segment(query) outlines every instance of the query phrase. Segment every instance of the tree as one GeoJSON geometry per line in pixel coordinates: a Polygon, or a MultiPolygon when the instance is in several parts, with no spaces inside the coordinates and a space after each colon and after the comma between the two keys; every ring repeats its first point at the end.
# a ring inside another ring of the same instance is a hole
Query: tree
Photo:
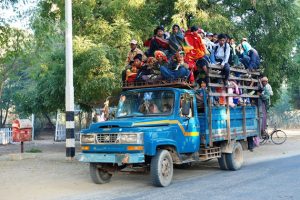
{"type": "MultiPolygon", "coordinates": [[[[239,40],[243,37],[248,37],[250,42],[258,51],[262,57],[263,73],[268,76],[276,95],[273,100],[279,97],[277,92],[283,80],[289,78],[288,73],[293,65],[291,57],[291,51],[299,37],[299,8],[294,0],[268,0],[264,1],[244,0],[194,0],[190,1],[178,0],[130,0],[126,1],[120,0],[89,0],[85,1],[73,0],[74,64],[75,102],[87,111],[100,103],[103,99],[110,95],[112,91],[120,87],[120,75],[124,67],[124,61],[129,47],[128,43],[133,38],[138,40],[140,44],[151,36],[155,27],[161,24],[169,30],[174,23],[178,23],[181,27],[187,28],[187,19],[191,17],[191,25],[199,25],[207,31],[220,33],[225,32],[239,40]],[[269,12],[271,8],[273,12],[269,12]]],[[[18,96],[30,103],[22,108],[27,108],[28,112],[52,112],[58,109],[64,109],[64,39],[64,1],[53,0],[39,2],[36,14],[32,21],[32,28],[34,32],[34,41],[31,47],[30,70],[29,76],[32,82],[28,85],[27,92],[20,92],[18,96]]]]}
{"type": "Polygon", "coordinates": [[[26,32],[8,27],[3,25],[0,30],[1,40],[0,65],[0,103],[1,101],[0,110],[0,119],[1,117],[0,126],[1,128],[5,124],[9,108],[12,104],[13,93],[17,87],[22,77],[22,71],[26,65],[24,57],[26,57],[26,43],[30,40],[30,36],[26,32]]]}

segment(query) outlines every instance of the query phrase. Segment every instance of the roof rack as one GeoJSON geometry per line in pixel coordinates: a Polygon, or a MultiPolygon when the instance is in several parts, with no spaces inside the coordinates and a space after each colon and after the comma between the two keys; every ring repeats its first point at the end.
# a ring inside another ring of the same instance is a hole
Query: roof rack
{"type": "Polygon", "coordinates": [[[148,82],[135,82],[131,83],[123,82],[123,86],[122,88],[123,90],[134,89],[146,88],[163,87],[168,87],[179,88],[183,88],[190,89],[192,85],[190,82],[185,79],[176,79],[174,80],[159,80],[148,82]]]}

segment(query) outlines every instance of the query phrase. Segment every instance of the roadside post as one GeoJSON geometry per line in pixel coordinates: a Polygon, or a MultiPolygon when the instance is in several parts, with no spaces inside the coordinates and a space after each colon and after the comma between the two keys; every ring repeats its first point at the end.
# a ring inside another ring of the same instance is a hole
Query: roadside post
{"type": "Polygon", "coordinates": [[[74,127],[75,129],[74,118],[74,98],[73,75],[73,61],[72,38],[72,1],[70,0],[65,0],[65,9],[66,31],[65,35],[66,43],[66,86],[65,90],[66,120],[66,155],[67,159],[71,160],[74,158],[75,154],[75,134],[74,127]]]}

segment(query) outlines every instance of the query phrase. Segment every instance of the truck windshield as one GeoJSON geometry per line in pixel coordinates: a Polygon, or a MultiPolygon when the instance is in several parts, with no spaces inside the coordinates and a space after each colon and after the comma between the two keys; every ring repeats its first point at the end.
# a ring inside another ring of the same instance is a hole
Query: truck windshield
{"type": "Polygon", "coordinates": [[[121,95],[116,115],[117,118],[124,117],[136,117],[140,116],[143,117],[147,116],[164,115],[169,115],[173,112],[174,102],[174,93],[171,91],[156,91],[138,92],[134,92],[130,91],[121,95]]]}

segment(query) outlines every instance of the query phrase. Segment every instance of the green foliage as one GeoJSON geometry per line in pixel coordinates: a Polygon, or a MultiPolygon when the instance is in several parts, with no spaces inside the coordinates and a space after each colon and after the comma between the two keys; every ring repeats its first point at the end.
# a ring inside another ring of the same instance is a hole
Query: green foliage
{"type": "Polygon", "coordinates": [[[288,82],[287,80],[288,92],[289,96],[291,97],[290,102],[293,106],[296,109],[300,109],[300,80],[299,76],[300,72],[300,41],[298,41],[294,57],[293,58],[293,63],[289,66],[288,75],[288,82]]]}
{"type": "Polygon", "coordinates": [[[0,128],[6,123],[6,121],[10,107],[15,104],[15,91],[19,88],[21,83],[23,79],[23,72],[22,72],[27,64],[24,58],[27,56],[26,47],[27,49],[27,43],[31,41],[30,36],[26,32],[8,27],[9,26],[0,26],[0,42],[1,46],[0,55],[0,113],[0,128]]]}
{"type": "MultiPolygon", "coordinates": [[[[89,110],[100,103],[103,99],[110,95],[120,87],[120,74],[123,69],[126,55],[129,50],[129,41],[134,38],[140,43],[152,36],[154,28],[162,23],[169,31],[174,22],[187,29],[187,18],[192,14],[191,25],[198,25],[206,31],[220,33],[227,33],[239,40],[243,37],[247,37],[252,45],[256,48],[262,57],[264,74],[268,76],[275,93],[273,101],[279,98],[277,91],[283,81],[287,79],[295,85],[299,84],[296,77],[299,77],[299,67],[293,63],[298,59],[291,59],[291,52],[300,33],[299,18],[299,8],[295,0],[271,0],[261,1],[251,0],[247,1],[243,0],[147,0],[88,0],[84,1],[74,0],[73,5],[74,82],[75,92],[75,102],[85,110],[89,110]],[[292,71],[292,77],[288,74],[292,71]]],[[[34,40],[27,49],[28,56],[23,59],[30,67],[23,71],[25,78],[15,96],[18,103],[17,109],[29,113],[53,112],[57,109],[64,109],[65,87],[64,18],[64,1],[56,0],[39,1],[37,10],[31,24],[34,35],[34,40]]],[[[6,35],[0,37],[1,42],[7,40],[6,35]]]]}

